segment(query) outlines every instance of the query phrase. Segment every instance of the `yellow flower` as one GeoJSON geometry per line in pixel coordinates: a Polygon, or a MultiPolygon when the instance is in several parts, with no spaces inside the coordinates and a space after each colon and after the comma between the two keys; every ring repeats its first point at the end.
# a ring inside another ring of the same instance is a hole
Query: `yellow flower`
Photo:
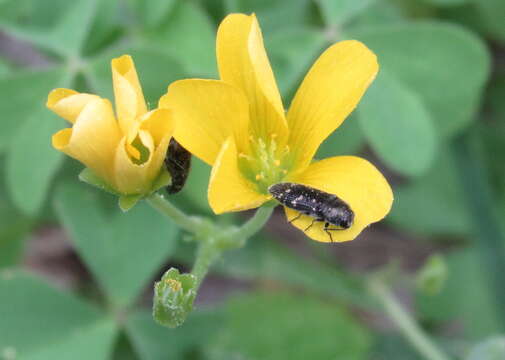
{"type": "MultiPolygon", "coordinates": [[[[355,107],[378,71],[376,56],[359,41],[342,41],[328,48],[311,68],[297,92],[286,115],[264,47],[260,28],[255,15],[232,14],[225,18],[218,29],[217,40],[217,58],[221,80],[188,79],[175,82],[169,86],[167,94],[160,99],[159,106],[172,109],[176,123],[175,137],[184,147],[207,163],[213,166],[208,191],[209,204],[218,213],[256,208],[272,198],[267,190],[270,185],[284,181],[304,184],[336,195],[349,204],[355,215],[354,222],[350,229],[332,232],[333,241],[353,240],[366,226],[381,219],[389,212],[393,198],[391,188],[380,172],[366,160],[352,156],[342,156],[311,162],[321,142],[337,128],[355,107]]],[[[323,223],[317,222],[305,233],[313,239],[327,243],[331,239],[323,229],[323,223]]],[[[303,231],[314,220],[304,214],[292,224],[303,231]]],[[[298,212],[285,208],[288,220],[298,216],[298,212]]]]}
{"type": "Polygon", "coordinates": [[[132,58],[128,54],[112,60],[111,64],[117,119],[114,113],[110,101],[91,94],[79,93],[73,90],[59,88],[50,92],[47,102],[47,107],[60,116],[69,121],[72,127],[61,130],[52,136],[52,143],[54,148],[80,161],[113,190],[121,195],[144,195],[153,191],[157,178],[163,173],[162,168],[170,138],[173,132],[173,123],[169,109],[159,109],[148,111],[132,58]]]}

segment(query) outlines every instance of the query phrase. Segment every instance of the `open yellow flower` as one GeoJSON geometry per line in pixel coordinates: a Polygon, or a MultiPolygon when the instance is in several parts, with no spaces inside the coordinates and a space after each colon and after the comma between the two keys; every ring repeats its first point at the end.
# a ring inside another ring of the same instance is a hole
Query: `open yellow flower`
{"type": "MultiPolygon", "coordinates": [[[[391,188],[380,172],[366,160],[351,156],[343,156],[312,162],[317,149],[324,139],[337,128],[355,107],[378,71],[376,56],[359,41],[342,41],[328,48],[318,59],[307,74],[286,115],[264,47],[260,28],[255,15],[232,14],[225,18],[218,29],[217,40],[217,58],[221,80],[192,79],[177,81],[169,86],[167,94],[160,99],[159,106],[172,109],[176,123],[175,138],[187,149],[213,167],[208,192],[210,206],[217,213],[243,210],[257,207],[271,199],[268,189],[270,185],[284,181],[300,183],[337,195],[349,205],[356,215],[351,228],[332,233],[333,241],[353,240],[366,226],[381,219],[389,212],[393,198],[391,188]]],[[[316,223],[305,233],[314,240],[328,242],[331,238],[324,232],[322,223],[316,223]]],[[[302,216],[292,224],[303,231],[314,219],[302,216]]],[[[286,216],[293,220],[299,213],[286,208],[286,216]]]]}
{"type": "Polygon", "coordinates": [[[73,90],[59,88],[50,92],[47,102],[48,108],[71,123],[72,127],[61,130],[53,135],[52,142],[54,148],[80,161],[109,188],[121,195],[144,195],[150,193],[164,170],[162,166],[173,129],[173,123],[169,109],[159,109],[148,111],[132,58],[128,54],[112,60],[111,64],[117,119],[114,114],[111,103],[107,100],[95,95],[77,92],[73,90]]]}

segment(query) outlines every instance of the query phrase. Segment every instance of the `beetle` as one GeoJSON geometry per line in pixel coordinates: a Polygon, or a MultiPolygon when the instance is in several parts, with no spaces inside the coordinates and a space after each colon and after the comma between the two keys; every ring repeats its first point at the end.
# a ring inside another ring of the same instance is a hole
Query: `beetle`
{"type": "Polygon", "coordinates": [[[292,223],[303,215],[311,216],[313,220],[309,226],[303,231],[306,231],[312,227],[315,222],[324,222],[324,230],[330,238],[331,242],[333,242],[332,236],[330,231],[345,230],[352,226],[354,219],[354,213],[348,204],[337,196],[309,186],[301,184],[288,182],[282,182],[270,186],[268,190],[275,199],[285,207],[298,211],[300,214],[288,222],[292,223]],[[330,224],[336,226],[335,228],[329,228],[330,224]]]}
{"type": "Polygon", "coordinates": [[[166,187],[167,192],[170,194],[174,194],[180,191],[183,187],[188,177],[191,165],[191,153],[189,152],[173,138],[171,138],[167,151],[167,153],[164,161],[166,169],[170,173],[172,180],[171,184],[166,187]]]}

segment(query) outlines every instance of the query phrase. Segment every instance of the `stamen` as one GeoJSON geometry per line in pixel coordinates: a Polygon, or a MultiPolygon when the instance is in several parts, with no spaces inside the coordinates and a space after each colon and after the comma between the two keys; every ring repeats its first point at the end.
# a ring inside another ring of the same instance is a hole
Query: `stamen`
{"type": "Polygon", "coordinates": [[[246,154],[241,152],[241,153],[238,154],[238,157],[241,158],[252,161],[254,160],[253,157],[250,156],[246,154]]]}

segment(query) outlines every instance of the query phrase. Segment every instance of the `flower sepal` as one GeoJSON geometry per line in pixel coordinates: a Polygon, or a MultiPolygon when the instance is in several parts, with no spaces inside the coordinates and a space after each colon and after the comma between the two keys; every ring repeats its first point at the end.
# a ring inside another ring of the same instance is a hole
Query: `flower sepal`
{"type": "Polygon", "coordinates": [[[99,189],[119,197],[118,204],[120,208],[123,212],[126,212],[135,206],[139,201],[164,187],[170,185],[172,181],[171,176],[166,169],[162,168],[158,176],[153,182],[151,189],[148,192],[140,194],[123,194],[119,192],[98,176],[89,168],[85,168],[78,176],[80,180],[99,189]]]}
{"type": "Polygon", "coordinates": [[[121,194],[115,190],[109,185],[103,179],[96,175],[93,171],[88,168],[85,168],[80,172],[78,176],[79,180],[97,188],[111,194],[120,196],[121,194]]]}
{"type": "Polygon", "coordinates": [[[191,274],[180,274],[179,270],[175,268],[170,268],[154,286],[153,315],[154,319],[160,324],[171,328],[175,328],[183,323],[188,315],[192,310],[194,300],[196,296],[197,278],[191,274]]]}

